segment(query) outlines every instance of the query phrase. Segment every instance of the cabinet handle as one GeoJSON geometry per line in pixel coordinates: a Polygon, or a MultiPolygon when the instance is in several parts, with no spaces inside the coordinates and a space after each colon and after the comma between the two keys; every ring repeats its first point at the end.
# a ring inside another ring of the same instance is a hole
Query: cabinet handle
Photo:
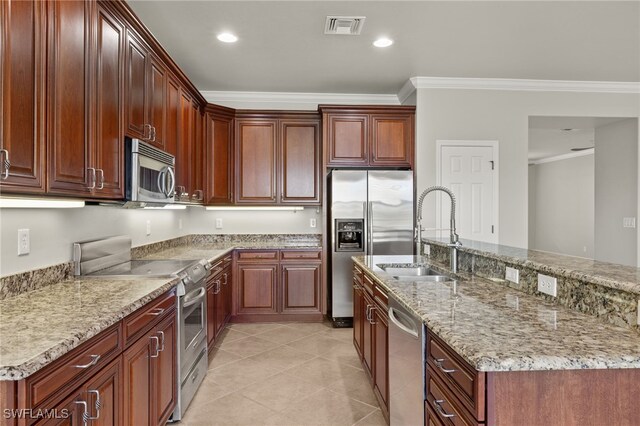
{"type": "Polygon", "coordinates": [[[441,404],[446,401],[442,400],[434,400],[434,406],[436,410],[442,417],[449,418],[455,417],[455,414],[452,414],[445,412],[441,405],[441,404]]]}
{"type": "Polygon", "coordinates": [[[367,304],[366,311],[366,319],[370,322],[371,320],[369,315],[371,307],[371,305],[367,304]]]}
{"type": "Polygon", "coordinates": [[[143,134],[143,139],[145,139],[148,141],[152,140],[151,139],[152,126],[149,124],[144,124],[143,129],[144,127],[143,134]],[[149,130],[149,135],[147,138],[147,133],[146,129],[148,128],[149,130]]]}
{"type": "Polygon", "coordinates": [[[149,338],[150,340],[153,339],[155,340],[155,355],[150,355],[150,358],[157,358],[159,355],[160,350],[159,347],[159,338],[156,336],[150,336],[149,338]]]}
{"type": "Polygon", "coordinates": [[[201,201],[204,199],[204,195],[203,190],[196,190],[195,192],[194,190],[193,199],[195,201],[201,201]]]}
{"type": "Polygon", "coordinates": [[[158,316],[162,314],[165,310],[164,308],[155,308],[148,312],[147,315],[158,316]]]}
{"type": "Polygon", "coordinates": [[[223,285],[227,285],[228,283],[228,274],[226,273],[223,274],[224,280],[224,281],[223,285]]]}
{"type": "Polygon", "coordinates": [[[220,291],[220,280],[215,280],[217,281],[214,281],[215,286],[216,286],[214,291],[215,292],[213,293],[217,295],[220,291]]]}
{"type": "Polygon", "coordinates": [[[158,335],[159,333],[161,337],[161,345],[160,352],[164,351],[165,349],[165,335],[163,331],[158,331],[158,335]]]}
{"type": "Polygon", "coordinates": [[[96,413],[95,417],[88,417],[89,420],[95,420],[99,419],[100,415],[101,402],[100,398],[100,394],[98,390],[88,390],[88,394],[93,394],[92,393],[96,395],[95,406],[96,413]]]}
{"type": "Polygon", "coordinates": [[[92,359],[89,363],[82,365],[75,365],[72,367],[84,369],[92,366],[96,364],[100,358],[102,356],[100,355],[90,355],[92,359]]]}
{"type": "Polygon", "coordinates": [[[100,176],[99,183],[100,181],[98,188],[96,189],[103,189],[104,187],[104,170],[102,169],[96,169],[100,176]]]}
{"type": "Polygon", "coordinates": [[[89,171],[91,176],[90,177],[91,186],[88,186],[87,189],[91,190],[95,189],[96,185],[96,169],[94,168],[88,168],[87,170],[89,171]]]}
{"type": "Polygon", "coordinates": [[[156,140],[156,130],[155,126],[151,126],[152,134],[152,140],[150,141],[155,142],[156,140]]]}
{"type": "Polygon", "coordinates": [[[83,410],[82,419],[84,425],[86,426],[90,418],[90,416],[88,412],[88,409],[87,402],[82,400],[80,401],[74,401],[75,404],[81,405],[83,406],[83,410]]]}
{"type": "Polygon", "coordinates": [[[9,153],[8,150],[4,149],[0,149],[0,153],[4,153],[4,157],[2,165],[3,165],[3,173],[2,180],[4,180],[8,179],[9,174],[9,170],[11,165],[9,157],[9,153]]]}
{"type": "Polygon", "coordinates": [[[434,359],[434,362],[439,369],[443,372],[448,374],[452,373],[456,371],[456,369],[448,369],[444,368],[443,363],[446,360],[444,359],[434,359]]]}
{"type": "Polygon", "coordinates": [[[372,306],[370,310],[370,316],[369,321],[371,325],[375,325],[377,322],[374,320],[373,315],[373,311],[377,309],[375,306],[372,306]]]}

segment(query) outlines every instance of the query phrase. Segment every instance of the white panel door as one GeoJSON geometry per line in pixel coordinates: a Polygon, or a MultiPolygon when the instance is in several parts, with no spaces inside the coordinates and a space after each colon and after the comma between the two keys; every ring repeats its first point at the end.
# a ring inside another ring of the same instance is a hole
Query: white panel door
{"type": "MultiPolygon", "coordinates": [[[[494,150],[492,146],[452,146],[442,145],[440,153],[440,179],[441,185],[451,189],[456,198],[456,225],[458,235],[462,238],[493,243],[497,243],[496,224],[494,206],[494,150]]],[[[440,207],[439,224],[440,229],[449,229],[450,207],[447,197],[439,196],[440,207]]],[[[449,234],[443,232],[443,236],[449,234]]]]}

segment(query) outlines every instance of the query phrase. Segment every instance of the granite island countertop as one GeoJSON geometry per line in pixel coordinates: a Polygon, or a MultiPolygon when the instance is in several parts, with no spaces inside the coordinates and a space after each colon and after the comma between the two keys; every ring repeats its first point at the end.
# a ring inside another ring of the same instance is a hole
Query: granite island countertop
{"type": "MultiPolygon", "coordinates": [[[[449,345],[478,371],[519,371],[588,369],[640,368],[640,334],[628,328],[608,324],[592,316],[571,310],[478,277],[459,276],[458,281],[445,283],[395,280],[376,265],[394,263],[429,263],[426,258],[410,256],[365,256],[353,258],[356,263],[372,274],[381,285],[388,290],[390,296],[398,300],[421,319],[428,328],[449,345]]],[[[432,264],[436,268],[447,270],[442,265],[432,264]]]]}
{"type": "MultiPolygon", "coordinates": [[[[0,380],[21,380],[41,369],[175,286],[178,279],[112,279],[83,277],[59,282],[39,289],[0,300],[0,380]]],[[[161,243],[149,252],[143,252],[137,259],[204,259],[211,263],[223,257],[235,249],[321,249],[320,240],[301,240],[287,241],[246,239],[214,242],[200,241],[164,248],[161,243]]]]}

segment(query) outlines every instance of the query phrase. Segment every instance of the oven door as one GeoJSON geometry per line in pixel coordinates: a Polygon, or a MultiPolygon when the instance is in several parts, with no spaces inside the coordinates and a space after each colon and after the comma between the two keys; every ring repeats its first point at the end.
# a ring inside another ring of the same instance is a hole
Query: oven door
{"type": "Polygon", "coordinates": [[[175,172],[173,167],[149,157],[134,153],[134,170],[132,182],[132,201],[155,202],[174,202],[175,178],[175,172]]]}
{"type": "Polygon", "coordinates": [[[198,286],[180,298],[180,353],[181,375],[187,373],[199,355],[199,347],[202,341],[206,341],[206,326],[207,322],[206,311],[206,288],[203,286],[198,286]]]}

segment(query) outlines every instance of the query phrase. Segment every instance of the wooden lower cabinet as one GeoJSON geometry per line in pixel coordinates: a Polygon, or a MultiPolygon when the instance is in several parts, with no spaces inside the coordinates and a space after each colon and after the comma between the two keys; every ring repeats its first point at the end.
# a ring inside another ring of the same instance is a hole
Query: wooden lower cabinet
{"type": "Polygon", "coordinates": [[[236,314],[273,314],[277,313],[277,280],[279,265],[276,263],[248,263],[238,265],[237,269],[238,273],[236,278],[237,286],[237,299],[236,314]]]}
{"type": "Polygon", "coordinates": [[[363,336],[364,326],[363,322],[365,317],[365,307],[363,289],[360,282],[354,277],[353,292],[354,307],[353,326],[354,337],[353,339],[355,348],[360,358],[363,358],[363,336]]]}
{"type": "Polygon", "coordinates": [[[321,263],[311,264],[281,263],[282,313],[286,314],[307,313],[320,313],[321,266],[321,263]]]}
{"type": "Polygon", "coordinates": [[[232,265],[230,256],[217,264],[213,269],[218,271],[207,280],[207,327],[208,349],[211,353],[214,347],[214,343],[231,317],[232,265]]]}
{"type": "Polygon", "coordinates": [[[175,312],[172,312],[158,325],[152,329],[124,352],[124,410],[125,424],[146,425],[164,425],[171,414],[175,405],[177,388],[176,373],[176,345],[175,312]]]}

